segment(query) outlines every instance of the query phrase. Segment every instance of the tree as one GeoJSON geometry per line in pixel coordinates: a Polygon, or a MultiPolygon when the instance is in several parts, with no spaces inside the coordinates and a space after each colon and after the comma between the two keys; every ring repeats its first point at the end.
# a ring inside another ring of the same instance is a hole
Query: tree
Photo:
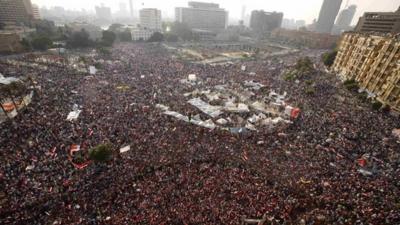
{"type": "Polygon", "coordinates": [[[32,46],[30,41],[28,39],[24,38],[21,40],[21,45],[23,46],[26,51],[30,51],[32,50],[32,46]]]}
{"type": "Polygon", "coordinates": [[[84,47],[88,47],[92,45],[92,41],[89,39],[89,35],[88,32],[83,29],[81,31],[73,32],[72,33],[68,38],[67,41],[67,46],[74,48],[84,47]]]}
{"type": "Polygon", "coordinates": [[[52,43],[51,39],[45,36],[37,36],[33,38],[32,43],[32,47],[36,50],[43,50],[41,51],[47,50],[50,46],[51,48],[52,43]]]}
{"type": "Polygon", "coordinates": [[[35,21],[35,23],[36,33],[41,36],[45,36],[49,38],[53,38],[56,34],[57,30],[53,21],[45,20],[37,20],[39,21],[35,21]]]}
{"type": "Polygon", "coordinates": [[[112,148],[110,144],[101,144],[89,150],[89,158],[94,161],[103,163],[111,159],[112,153],[112,148]]]}
{"type": "Polygon", "coordinates": [[[163,34],[159,32],[155,32],[148,40],[148,42],[160,42],[164,41],[164,36],[163,34]]]}
{"type": "Polygon", "coordinates": [[[323,62],[327,67],[331,67],[333,64],[335,60],[337,53],[336,49],[335,51],[330,52],[326,53],[323,54],[322,57],[323,62]]]}
{"type": "Polygon", "coordinates": [[[123,24],[115,23],[113,25],[112,23],[108,29],[108,31],[114,32],[115,33],[119,31],[117,30],[119,30],[123,27],[125,26],[123,24]]]}
{"type": "Polygon", "coordinates": [[[102,44],[106,46],[112,46],[112,45],[114,42],[116,38],[116,36],[114,32],[105,30],[105,31],[102,32],[102,44]]]}
{"type": "Polygon", "coordinates": [[[120,41],[124,42],[128,42],[132,41],[132,39],[131,32],[129,30],[125,30],[125,31],[118,33],[118,37],[120,41]]]}
{"type": "Polygon", "coordinates": [[[164,36],[166,41],[171,42],[177,42],[179,38],[177,38],[179,37],[175,34],[166,33],[164,36]]]}

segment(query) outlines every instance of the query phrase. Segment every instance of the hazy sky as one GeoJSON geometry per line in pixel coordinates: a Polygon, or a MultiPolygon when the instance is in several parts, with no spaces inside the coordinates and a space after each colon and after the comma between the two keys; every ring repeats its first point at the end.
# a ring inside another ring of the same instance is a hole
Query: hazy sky
{"type": "MultiPolygon", "coordinates": [[[[211,0],[203,2],[210,2],[219,3],[221,7],[229,11],[229,18],[241,19],[242,6],[246,5],[246,14],[250,14],[251,10],[258,9],[263,9],[266,11],[275,11],[284,12],[284,18],[303,19],[310,23],[313,19],[318,17],[319,11],[322,4],[323,0],[211,0]]],[[[94,6],[102,3],[106,6],[110,6],[115,13],[119,8],[119,2],[124,2],[128,5],[128,0],[30,0],[40,6],[52,7],[53,6],[61,6],[67,9],[75,9],[79,10],[83,8],[87,10],[94,11],[94,6]]],[[[357,22],[359,17],[366,11],[395,11],[400,5],[400,0],[343,0],[342,7],[343,9],[345,6],[347,1],[351,4],[357,5],[357,11],[353,23],[357,22]]],[[[161,9],[164,17],[174,17],[174,7],[181,6],[187,6],[187,0],[133,0],[135,11],[143,7],[149,7],[161,9]]]]}

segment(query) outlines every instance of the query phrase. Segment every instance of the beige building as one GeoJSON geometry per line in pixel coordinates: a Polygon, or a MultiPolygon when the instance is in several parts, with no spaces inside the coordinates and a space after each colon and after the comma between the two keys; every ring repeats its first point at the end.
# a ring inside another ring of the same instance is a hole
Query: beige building
{"type": "Polygon", "coordinates": [[[192,29],[197,29],[213,31],[219,31],[223,30],[227,27],[228,17],[228,12],[223,9],[219,7],[219,4],[212,3],[196,2],[190,1],[188,3],[189,7],[179,7],[175,8],[175,21],[186,24],[192,29]]]}
{"type": "Polygon", "coordinates": [[[0,22],[3,23],[10,24],[8,23],[16,24],[25,23],[29,23],[33,18],[33,14],[31,1],[29,0],[0,0],[0,22]]]}
{"type": "Polygon", "coordinates": [[[396,111],[400,111],[400,36],[396,35],[384,35],[360,33],[344,33],[341,40],[337,57],[331,69],[338,74],[343,80],[354,79],[359,83],[360,87],[364,88],[370,92],[374,93],[379,101],[388,105],[396,111]]]}
{"type": "Polygon", "coordinates": [[[395,12],[367,12],[360,18],[356,27],[355,26],[355,31],[360,32],[375,32],[390,33],[395,34],[400,33],[400,6],[399,9],[395,12]]]}
{"type": "Polygon", "coordinates": [[[317,49],[319,48],[323,49],[324,48],[326,49],[335,47],[339,40],[339,36],[323,33],[318,33],[309,31],[291,30],[283,29],[279,28],[272,31],[271,34],[271,38],[277,41],[290,44],[317,49]]]}
{"type": "Polygon", "coordinates": [[[154,31],[158,31],[160,32],[162,28],[161,13],[161,11],[157,9],[153,8],[144,8],[146,9],[141,9],[139,12],[140,24],[142,28],[149,29],[154,31]]]}

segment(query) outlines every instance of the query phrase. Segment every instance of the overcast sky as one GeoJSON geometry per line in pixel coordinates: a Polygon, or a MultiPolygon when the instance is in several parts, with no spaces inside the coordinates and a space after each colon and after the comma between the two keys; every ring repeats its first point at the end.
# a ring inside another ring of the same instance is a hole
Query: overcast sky
{"type": "MultiPolygon", "coordinates": [[[[317,18],[323,0],[212,0],[203,2],[210,2],[219,3],[221,7],[229,11],[229,18],[240,19],[241,17],[242,6],[246,6],[246,14],[250,14],[251,10],[258,9],[262,9],[266,11],[275,11],[284,12],[284,18],[303,19],[310,23],[313,19],[317,18]]],[[[30,0],[41,7],[61,6],[67,9],[74,9],[78,10],[83,9],[94,11],[94,6],[102,3],[106,6],[110,6],[115,13],[119,8],[119,2],[124,2],[128,5],[128,0],[30,0]]],[[[345,7],[347,1],[351,4],[357,5],[357,11],[353,23],[354,24],[363,13],[367,11],[395,11],[400,5],[400,0],[343,0],[342,9],[345,7]]],[[[149,7],[161,9],[164,17],[174,17],[174,7],[183,6],[187,6],[187,0],[133,0],[135,10],[145,7],[149,7]]]]}

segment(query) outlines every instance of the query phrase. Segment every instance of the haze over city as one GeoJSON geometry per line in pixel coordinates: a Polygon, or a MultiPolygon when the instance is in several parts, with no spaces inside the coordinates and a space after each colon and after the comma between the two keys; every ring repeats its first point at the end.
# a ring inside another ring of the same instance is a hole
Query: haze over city
{"type": "MultiPolygon", "coordinates": [[[[307,23],[311,23],[313,19],[317,19],[323,0],[245,0],[217,0],[215,1],[203,1],[206,2],[214,2],[220,4],[221,8],[225,8],[229,13],[230,19],[236,21],[241,18],[242,6],[246,6],[246,14],[250,14],[253,9],[263,9],[266,11],[274,11],[283,12],[286,18],[301,20],[301,19],[306,20],[307,23]]],[[[60,6],[70,9],[79,10],[84,9],[88,11],[94,11],[94,7],[103,3],[105,6],[110,7],[114,11],[119,10],[119,2],[129,2],[125,0],[92,0],[88,1],[76,0],[70,0],[66,1],[62,0],[32,0],[33,3],[37,3],[40,7],[45,6],[45,7],[60,6]]],[[[357,10],[352,22],[352,24],[355,24],[360,16],[365,12],[370,11],[396,11],[400,0],[348,0],[349,5],[353,4],[357,5],[357,10]]],[[[186,6],[188,1],[182,0],[158,1],[160,0],[148,0],[144,1],[134,0],[133,2],[134,10],[137,11],[141,8],[157,8],[162,10],[163,17],[168,18],[174,18],[174,7],[186,6]]],[[[342,9],[346,6],[346,1],[343,1],[342,5],[342,9]]]]}

